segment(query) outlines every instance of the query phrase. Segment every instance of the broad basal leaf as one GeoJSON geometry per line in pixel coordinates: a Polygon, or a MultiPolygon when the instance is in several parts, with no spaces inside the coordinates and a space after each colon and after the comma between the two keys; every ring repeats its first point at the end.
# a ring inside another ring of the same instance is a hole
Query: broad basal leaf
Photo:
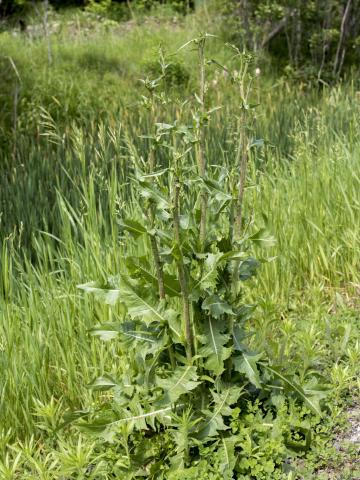
{"type": "Polygon", "coordinates": [[[144,411],[140,404],[137,404],[137,409],[136,413],[128,411],[124,411],[124,416],[120,418],[114,418],[110,420],[105,418],[100,417],[91,423],[82,422],[77,425],[79,429],[86,432],[103,436],[106,434],[108,435],[111,430],[124,423],[130,424],[135,430],[146,430],[148,427],[148,423],[153,423],[155,418],[162,418],[167,415],[170,420],[169,414],[173,407],[169,406],[148,412],[144,411]]]}
{"type": "Polygon", "coordinates": [[[248,379],[256,388],[260,389],[261,387],[260,375],[257,367],[257,363],[261,358],[263,354],[250,354],[242,352],[239,356],[234,357],[233,360],[234,366],[236,371],[245,375],[248,379]]]}
{"type": "Polygon", "coordinates": [[[195,388],[201,383],[197,381],[198,377],[197,372],[195,366],[184,366],[178,367],[176,369],[170,377],[163,379],[158,377],[156,384],[164,390],[164,395],[163,399],[161,403],[166,404],[173,403],[177,401],[181,395],[188,393],[195,388]]]}
{"type": "Polygon", "coordinates": [[[105,341],[110,340],[116,337],[120,337],[124,349],[135,351],[144,361],[149,355],[156,356],[165,349],[169,340],[166,327],[162,325],[154,327],[146,325],[140,322],[134,321],[128,321],[118,324],[99,324],[89,331],[91,335],[96,336],[105,341]]]}
{"type": "Polygon", "coordinates": [[[126,306],[130,317],[134,319],[137,318],[141,318],[145,323],[149,324],[153,321],[165,322],[165,319],[163,315],[159,310],[158,305],[151,299],[146,298],[143,291],[142,291],[125,278],[122,278],[120,283],[119,294],[119,298],[126,306]]]}
{"type": "Polygon", "coordinates": [[[118,289],[110,289],[97,286],[96,282],[90,282],[77,287],[95,295],[106,303],[112,305],[119,301],[126,306],[128,315],[133,319],[141,318],[142,321],[149,325],[153,322],[160,322],[166,324],[167,320],[165,312],[154,299],[146,296],[144,289],[135,284],[137,283],[123,276],[121,276],[118,282],[118,289]]]}
{"type": "Polygon", "coordinates": [[[205,368],[209,370],[217,375],[221,375],[224,370],[224,362],[231,354],[232,349],[225,346],[229,340],[230,335],[220,333],[224,330],[224,324],[221,322],[210,317],[204,327],[204,333],[205,331],[204,339],[205,345],[198,351],[199,355],[205,358],[205,368]]]}

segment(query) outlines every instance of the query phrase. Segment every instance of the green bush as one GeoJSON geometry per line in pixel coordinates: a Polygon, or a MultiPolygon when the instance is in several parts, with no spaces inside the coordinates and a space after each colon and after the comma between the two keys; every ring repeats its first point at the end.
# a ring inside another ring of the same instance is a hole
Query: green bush
{"type": "Polygon", "coordinates": [[[190,76],[189,72],[183,63],[179,61],[170,61],[166,66],[164,72],[162,66],[158,61],[146,61],[144,65],[144,72],[149,76],[154,78],[158,78],[163,76],[162,81],[164,86],[169,89],[170,88],[178,87],[179,88],[187,88],[190,80],[190,76]]]}

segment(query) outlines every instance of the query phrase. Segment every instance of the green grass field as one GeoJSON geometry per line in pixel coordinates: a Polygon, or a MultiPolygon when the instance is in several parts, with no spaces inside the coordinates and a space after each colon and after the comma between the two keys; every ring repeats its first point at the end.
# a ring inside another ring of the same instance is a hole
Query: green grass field
{"type": "MultiPolygon", "coordinates": [[[[129,248],[120,238],[119,217],[125,213],[136,220],[139,216],[138,198],[130,180],[132,154],[128,140],[141,157],[147,155],[149,142],[139,136],[148,133],[157,119],[165,123],[190,112],[176,104],[161,106],[155,115],[138,104],[146,92],[139,79],[156,70],[157,49],[160,42],[172,53],[204,27],[217,33],[216,24],[207,24],[206,15],[184,19],[151,19],[142,24],[117,27],[71,17],[51,38],[53,65],[48,65],[45,39],[32,39],[0,33],[1,64],[3,73],[1,136],[0,221],[0,479],[77,479],[138,478],[122,473],[120,447],[80,432],[72,426],[57,430],[65,411],[84,409],[106,399],[107,393],[93,392],[86,386],[99,374],[116,376],[123,352],[116,342],[102,342],[87,333],[97,322],[110,322],[117,313],[83,293],[76,285],[118,274],[124,267],[124,256],[129,248]]],[[[360,352],[359,339],[360,251],[360,139],[358,133],[360,101],[355,80],[317,91],[272,76],[267,61],[259,57],[251,67],[261,66],[263,73],[254,80],[254,95],[258,104],[253,136],[266,142],[250,155],[245,194],[244,214],[249,234],[265,226],[277,242],[267,250],[255,246],[255,255],[272,257],[244,287],[244,301],[258,305],[247,327],[250,332],[249,345],[304,382],[314,371],[323,376],[331,387],[324,403],[324,419],[309,420],[313,440],[303,462],[294,459],[292,472],[281,471],[279,462],[274,473],[250,474],[241,478],[358,478],[350,447],[340,454],[331,448],[333,431],[344,428],[346,405],[358,401],[360,352]],[[320,472],[324,465],[340,464],[334,475],[320,472]]],[[[213,114],[206,132],[205,150],[208,164],[234,167],[237,94],[228,79],[209,66],[209,100],[223,108],[213,114]]],[[[196,87],[196,54],[183,49],[176,58],[178,69],[164,88],[172,98],[187,99],[196,87]]],[[[208,56],[234,70],[237,62],[219,39],[209,40],[208,56]]],[[[262,466],[269,445],[258,441],[259,456],[247,454],[262,466]]],[[[301,406],[284,422],[298,424],[301,406]]],[[[165,167],[169,162],[164,152],[159,161],[165,167]]],[[[226,478],[214,475],[202,478],[226,478]]]]}

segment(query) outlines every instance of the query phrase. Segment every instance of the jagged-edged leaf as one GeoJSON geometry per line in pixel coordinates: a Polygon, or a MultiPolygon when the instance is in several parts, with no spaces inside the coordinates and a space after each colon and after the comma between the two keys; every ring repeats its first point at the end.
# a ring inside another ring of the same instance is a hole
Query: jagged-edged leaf
{"type": "Polygon", "coordinates": [[[217,435],[218,431],[226,430],[230,427],[226,426],[223,420],[223,416],[230,416],[232,412],[231,406],[237,402],[243,390],[241,387],[228,387],[223,389],[220,393],[215,391],[211,391],[214,401],[214,406],[212,410],[205,410],[206,417],[205,421],[202,423],[198,433],[199,438],[205,438],[217,435]]]}
{"type": "Polygon", "coordinates": [[[238,441],[238,438],[234,436],[226,437],[222,435],[220,444],[219,445],[219,458],[222,459],[220,465],[220,472],[224,480],[233,480],[233,472],[236,462],[235,450],[235,446],[238,441]]]}
{"type": "Polygon", "coordinates": [[[313,378],[313,379],[307,382],[303,385],[303,389],[306,394],[313,397],[318,397],[319,399],[320,400],[326,397],[331,389],[331,386],[327,384],[319,384],[317,380],[318,379],[313,378]]]}
{"type": "Polygon", "coordinates": [[[105,391],[111,389],[117,385],[117,383],[111,377],[107,376],[100,376],[95,379],[85,387],[95,391],[105,391]]]}
{"type": "MultiPolygon", "coordinates": [[[[150,355],[156,357],[161,351],[165,349],[168,343],[168,334],[164,325],[158,326],[147,326],[141,323],[133,321],[134,322],[126,322],[122,324],[121,333],[124,345],[128,347],[129,350],[132,349],[137,352],[138,357],[140,357],[144,360],[150,355]]],[[[167,316],[167,312],[164,312],[164,316],[167,316]]]]}
{"type": "Polygon", "coordinates": [[[162,417],[168,415],[172,408],[173,407],[169,406],[148,412],[144,412],[141,405],[137,404],[137,413],[135,414],[129,411],[124,411],[124,417],[109,420],[100,418],[90,423],[81,422],[77,426],[82,431],[94,434],[103,435],[108,430],[121,424],[126,423],[132,424],[133,428],[137,430],[143,430],[147,429],[147,423],[157,417],[162,417]]]}
{"type": "MultiPolygon", "coordinates": [[[[167,168],[165,168],[160,170],[145,174],[141,174],[140,172],[137,172],[137,179],[140,181],[144,181],[149,178],[153,178],[162,176],[163,175],[170,170],[167,168]]],[[[150,138],[154,139],[154,137],[150,136],[145,136],[142,138],[150,138]]]]}
{"type": "MultiPolygon", "coordinates": [[[[98,325],[89,331],[90,335],[97,336],[103,340],[107,341],[119,336],[121,336],[123,345],[129,349],[135,350],[144,361],[149,355],[157,356],[166,347],[168,342],[168,337],[165,327],[156,328],[140,323],[142,322],[128,321],[120,324],[115,323],[103,324],[98,325]]],[[[169,316],[168,311],[163,314],[169,316]]]]}
{"type": "Polygon", "coordinates": [[[208,289],[212,289],[216,286],[218,275],[218,268],[224,264],[228,261],[235,260],[245,260],[248,255],[246,252],[238,251],[229,251],[225,253],[220,252],[216,253],[208,253],[202,256],[206,257],[205,258],[203,266],[201,270],[202,275],[200,279],[194,284],[194,288],[200,287],[204,290],[208,289]]]}
{"type": "Polygon", "coordinates": [[[122,230],[126,231],[132,235],[135,239],[139,238],[143,234],[147,233],[147,229],[139,222],[131,219],[123,219],[123,220],[119,222],[119,225],[122,230]]]}
{"type": "Polygon", "coordinates": [[[276,243],[276,239],[266,228],[262,228],[248,239],[260,246],[265,247],[271,247],[275,245],[276,243]]]}
{"type": "Polygon", "coordinates": [[[233,386],[225,386],[227,387],[222,387],[221,392],[214,390],[211,392],[216,406],[218,407],[217,411],[223,415],[228,416],[232,415],[232,410],[231,406],[235,404],[238,400],[243,392],[243,387],[233,386]]]}
{"type": "Polygon", "coordinates": [[[110,305],[114,305],[118,302],[120,294],[120,289],[108,288],[100,286],[98,282],[92,281],[87,283],[77,285],[77,288],[84,290],[85,292],[94,294],[96,298],[97,298],[105,303],[110,305]]]}
{"type": "Polygon", "coordinates": [[[180,226],[182,229],[187,230],[189,228],[190,224],[190,216],[185,214],[179,216],[180,226]]]}
{"type": "MultiPolygon", "coordinates": [[[[249,332],[245,331],[244,326],[244,322],[238,323],[234,325],[232,334],[233,340],[234,349],[241,352],[248,352],[248,348],[244,340],[248,338],[254,334],[253,332],[249,332]]],[[[242,311],[242,306],[237,312],[237,319],[243,320],[242,311]]],[[[243,315],[246,321],[250,316],[250,312],[245,311],[243,315]]],[[[251,306],[244,305],[243,307],[253,307],[251,313],[255,307],[251,306]]]]}
{"type": "Polygon", "coordinates": [[[221,261],[234,260],[240,260],[247,259],[245,258],[249,255],[245,252],[241,251],[229,251],[227,252],[222,254],[219,260],[221,261]]]}
{"type": "Polygon", "coordinates": [[[197,480],[199,477],[199,470],[198,466],[194,467],[185,468],[177,467],[177,464],[174,469],[167,473],[167,480],[197,480]]]}
{"type": "Polygon", "coordinates": [[[164,390],[164,396],[162,402],[166,404],[176,402],[180,396],[189,392],[198,386],[202,382],[197,382],[198,378],[197,371],[195,366],[180,366],[182,367],[177,367],[170,377],[166,378],[157,378],[157,385],[164,390]]]}
{"type": "Polygon", "coordinates": [[[271,366],[265,363],[261,362],[261,365],[267,369],[272,375],[283,382],[288,390],[292,391],[317,415],[321,416],[321,410],[319,402],[323,397],[322,395],[308,395],[301,385],[298,384],[294,379],[289,376],[282,373],[280,367],[271,366]]]}
{"type": "Polygon", "coordinates": [[[312,441],[312,433],[311,429],[302,427],[297,427],[295,431],[299,431],[304,439],[306,440],[302,441],[294,441],[289,434],[285,437],[285,443],[286,447],[294,451],[300,452],[303,451],[307,451],[310,449],[312,441]]]}
{"type": "Polygon", "coordinates": [[[260,262],[254,258],[252,258],[252,257],[240,262],[238,273],[239,271],[239,276],[240,280],[245,281],[249,279],[255,275],[260,265],[260,262]]]}
{"type": "Polygon", "coordinates": [[[121,334],[122,335],[135,341],[139,341],[149,343],[156,343],[158,339],[159,334],[158,330],[151,329],[144,326],[137,327],[134,322],[125,322],[123,323],[112,323],[100,324],[89,330],[89,333],[94,336],[98,336],[101,339],[106,341],[115,338],[121,334]]]}
{"type": "MultiPolygon", "coordinates": [[[[253,139],[250,144],[249,147],[250,148],[256,148],[263,147],[265,144],[264,139],[253,139]]],[[[251,105],[250,106],[251,108],[251,105]]]]}
{"type": "Polygon", "coordinates": [[[198,438],[201,439],[218,435],[218,432],[227,430],[229,427],[225,425],[222,415],[214,408],[214,411],[206,410],[202,412],[206,415],[205,422],[201,426],[198,433],[198,438]]]}
{"type": "Polygon", "coordinates": [[[69,411],[64,414],[62,423],[57,426],[56,431],[58,431],[62,429],[66,426],[79,420],[87,417],[91,414],[91,410],[78,410],[76,411],[69,411]]]}
{"type": "Polygon", "coordinates": [[[140,318],[148,325],[155,321],[165,323],[167,320],[163,310],[152,298],[148,298],[143,288],[124,276],[121,276],[118,282],[118,289],[111,289],[97,286],[96,282],[90,282],[77,287],[95,295],[106,303],[112,305],[119,301],[126,306],[128,315],[133,319],[140,318]]]}
{"type": "MultiPolygon", "coordinates": [[[[129,257],[126,259],[126,263],[128,270],[132,277],[140,278],[146,281],[156,287],[158,286],[158,280],[151,267],[148,261],[145,257],[129,257]]],[[[177,278],[173,275],[163,272],[164,281],[165,293],[170,296],[180,296],[181,293],[180,284],[177,278]]]]}
{"type": "Polygon", "coordinates": [[[161,123],[155,123],[156,127],[160,130],[170,130],[175,128],[175,125],[171,124],[161,123]]]}
{"type": "Polygon", "coordinates": [[[224,189],[220,183],[210,179],[201,179],[210,195],[212,195],[216,200],[221,202],[226,201],[230,201],[232,198],[224,189]]]}
{"type": "Polygon", "coordinates": [[[205,342],[204,346],[199,349],[199,355],[205,358],[205,368],[213,372],[217,375],[221,375],[224,370],[224,362],[231,354],[232,349],[225,346],[229,340],[230,336],[227,334],[220,333],[224,330],[224,325],[210,316],[204,327],[204,331],[203,342],[205,342]]]}
{"type": "Polygon", "coordinates": [[[170,433],[176,445],[174,455],[170,457],[171,466],[171,470],[177,470],[184,467],[187,461],[189,445],[193,443],[195,433],[196,436],[196,426],[203,420],[203,416],[198,412],[195,413],[190,403],[188,407],[184,408],[179,415],[174,413],[172,419],[170,433]]]}
{"type": "Polygon", "coordinates": [[[108,324],[100,324],[89,330],[89,333],[93,336],[99,337],[101,340],[105,341],[109,341],[115,338],[120,334],[121,330],[121,324],[110,323],[108,324]]]}
{"type": "Polygon", "coordinates": [[[173,342],[176,343],[182,343],[183,341],[183,333],[181,327],[181,322],[179,318],[179,313],[173,310],[168,309],[166,312],[167,321],[169,329],[169,332],[173,342]]]}
{"type": "Polygon", "coordinates": [[[140,181],[139,193],[143,198],[151,200],[155,204],[158,209],[163,210],[167,210],[171,208],[171,205],[169,201],[162,192],[159,191],[154,185],[154,184],[148,181],[140,181]]]}
{"type": "Polygon", "coordinates": [[[194,289],[200,286],[203,290],[214,288],[216,285],[218,273],[218,269],[217,271],[219,261],[222,257],[222,253],[218,253],[214,254],[213,253],[209,253],[205,255],[205,259],[202,270],[202,276],[194,286],[194,289]]]}
{"type": "Polygon", "coordinates": [[[224,314],[229,314],[233,315],[234,313],[231,306],[225,301],[221,299],[218,295],[214,294],[206,298],[202,304],[202,309],[208,311],[210,315],[216,318],[220,318],[224,314]]]}
{"type": "Polygon", "coordinates": [[[243,323],[250,319],[251,318],[253,313],[256,308],[256,305],[252,304],[242,304],[241,307],[236,310],[237,319],[242,321],[243,323]]]}
{"type": "Polygon", "coordinates": [[[257,363],[261,358],[263,354],[253,354],[242,352],[240,355],[233,358],[234,367],[236,371],[245,375],[248,379],[256,388],[260,389],[261,387],[260,375],[257,367],[257,363]]]}
{"type": "Polygon", "coordinates": [[[128,314],[132,319],[141,318],[147,325],[155,321],[166,323],[166,317],[157,304],[153,300],[146,297],[144,291],[132,284],[129,280],[124,277],[122,277],[120,282],[119,297],[122,303],[126,304],[128,314]]]}

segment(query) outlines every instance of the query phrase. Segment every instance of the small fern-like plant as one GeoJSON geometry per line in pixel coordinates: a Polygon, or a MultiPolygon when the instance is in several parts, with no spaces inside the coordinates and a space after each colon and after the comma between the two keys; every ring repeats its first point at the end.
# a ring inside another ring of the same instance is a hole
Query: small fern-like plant
{"type": "MultiPolygon", "coordinates": [[[[118,303],[122,306],[114,312],[117,322],[97,324],[91,331],[92,335],[119,343],[124,356],[117,366],[116,378],[105,375],[94,380],[89,387],[99,391],[112,390],[113,394],[95,409],[71,415],[81,429],[101,435],[104,439],[118,443],[121,453],[118,471],[122,478],[134,478],[139,475],[151,478],[192,478],[203,451],[221,454],[217,478],[233,478],[241,445],[240,438],[231,428],[241,398],[270,397],[272,388],[291,391],[315,412],[319,414],[319,390],[308,391],[258,353],[251,352],[244,343],[246,337],[245,324],[255,307],[244,303],[242,283],[254,276],[260,264],[251,254],[252,244],[273,245],[273,239],[264,229],[252,235],[246,233],[243,204],[248,160],[252,146],[251,127],[254,117],[251,101],[251,76],[248,70],[251,57],[235,50],[235,55],[239,60],[240,70],[234,74],[227,73],[239,90],[238,140],[234,155],[234,167],[230,170],[222,165],[208,165],[206,155],[206,135],[211,116],[219,107],[208,108],[206,72],[211,65],[228,71],[215,61],[206,59],[205,47],[210,35],[205,34],[187,43],[198,51],[199,65],[199,89],[191,109],[192,122],[181,122],[182,106],[178,112],[176,120],[170,123],[160,122],[158,104],[165,104],[170,101],[158,93],[162,78],[143,80],[148,94],[143,96],[143,103],[151,111],[155,129],[143,136],[149,146],[147,157],[142,156],[128,136],[127,143],[132,174],[133,206],[119,220],[121,234],[125,241],[124,261],[118,276],[110,278],[106,285],[94,281],[79,286],[111,306],[118,303]]],[[[161,59],[163,75],[167,67],[163,53],[161,59]]]]}

